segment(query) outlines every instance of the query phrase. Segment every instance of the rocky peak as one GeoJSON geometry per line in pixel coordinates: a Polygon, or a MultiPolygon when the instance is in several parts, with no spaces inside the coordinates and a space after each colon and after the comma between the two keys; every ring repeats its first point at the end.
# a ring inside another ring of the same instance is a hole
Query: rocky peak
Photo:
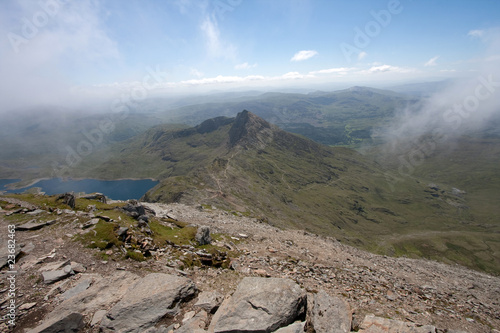
{"type": "Polygon", "coordinates": [[[246,148],[255,147],[263,148],[268,143],[272,140],[273,132],[276,128],[265,120],[246,110],[238,113],[238,114],[229,132],[231,146],[239,145],[246,148]]]}

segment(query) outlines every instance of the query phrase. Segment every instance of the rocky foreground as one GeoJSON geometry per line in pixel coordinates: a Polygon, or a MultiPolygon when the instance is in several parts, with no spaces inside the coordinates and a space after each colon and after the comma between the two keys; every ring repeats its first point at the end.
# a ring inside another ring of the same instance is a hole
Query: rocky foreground
{"type": "Polygon", "coordinates": [[[277,229],[257,219],[207,206],[194,207],[176,204],[123,203],[106,215],[95,205],[63,209],[11,198],[1,198],[0,225],[2,229],[0,290],[2,318],[0,330],[19,332],[170,332],[178,333],[235,332],[499,332],[500,322],[500,278],[491,276],[463,268],[430,261],[379,256],[344,245],[333,239],[320,237],[302,231],[277,229]],[[9,268],[7,264],[8,224],[15,224],[16,254],[16,326],[9,326],[9,268]],[[185,244],[164,240],[159,244],[153,222],[176,231],[175,221],[187,222],[172,239],[183,237],[183,230],[193,229],[196,235],[185,244]],[[86,245],[85,237],[96,235],[112,222],[114,237],[99,248],[99,240],[86,245]]]}

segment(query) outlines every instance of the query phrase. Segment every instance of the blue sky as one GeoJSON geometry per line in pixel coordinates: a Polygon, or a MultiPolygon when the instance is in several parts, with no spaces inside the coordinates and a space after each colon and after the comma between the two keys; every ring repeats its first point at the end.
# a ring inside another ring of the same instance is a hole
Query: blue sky
{"type": "Polygon", "coordinates": [[[305,88],[325,84],[350,86],[355,84],[374,85],[444,79],[450,77],[463,77],[499,64],[500,54],[500,1],[449,1],[373,0],[345,1],[323,0],[119,0],[100,1],[39,0],[33,1],[0,1],[0,89],[4,94],[0,107],[8,108],[40,103],[60,104],[115,96],[127,91],[146,88],[147,96],[239,88],[300,87],[305,88]]]}

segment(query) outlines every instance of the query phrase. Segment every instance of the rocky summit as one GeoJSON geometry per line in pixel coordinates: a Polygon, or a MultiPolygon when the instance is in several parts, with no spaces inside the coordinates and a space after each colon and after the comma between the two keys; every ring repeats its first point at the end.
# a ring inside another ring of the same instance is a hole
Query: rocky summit
{"type": "MultiPolygon", "coordinates": [[[[458,266],[418,259],[386,257],[369,253],[343,244],[332,238],[318,236],[304,231],[278,229],[256,218],[210,206],[109,201],[105,203],[76,196],[74,210],[57,200],[57,196],[29,195],[0,196],[0,224],[5,231],[11,225],[37,224],[37,228],[16,228],[16,261],[13,267],[3,267],[0,277],[2,319],[0,331],[40,333],[63,332],[104,332],[193,333],[276,332],[280,333],[319,332],[396,332],[403,333],[486,332],[497,333],[500,326],[500,278],[458,266]],[[7,314],[10,301],[8,276],[16,269],[15,326],[10,325],[7,314]]],[[[2,239],[2,252],[6,249],[7,239],[2,239]]]]}

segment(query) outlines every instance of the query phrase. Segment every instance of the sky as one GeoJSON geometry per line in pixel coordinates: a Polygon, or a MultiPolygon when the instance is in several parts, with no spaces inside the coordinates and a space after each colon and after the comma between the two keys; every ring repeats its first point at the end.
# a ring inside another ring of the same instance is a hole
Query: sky
{"type": "Polygon", "coordinates": [[[362,85],[386,85],[468,77],[500,66],[500,0],[445,1],[415,0],[358,0],[354,1],[318,0],[75,0],[5,0],[0,2],[0,112],[39,105],[76,105],[119,98],[142,100],[151,97],[236,89],[278,89],[294,87],[305,88],[362,85]]]}

